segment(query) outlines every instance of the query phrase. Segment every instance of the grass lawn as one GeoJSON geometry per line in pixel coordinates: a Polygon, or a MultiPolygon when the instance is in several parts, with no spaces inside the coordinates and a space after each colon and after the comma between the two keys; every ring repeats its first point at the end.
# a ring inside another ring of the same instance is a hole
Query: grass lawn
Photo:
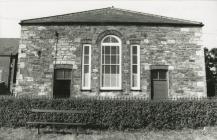
{"type": "Polygon", "coordinates": [[[60,131],[51,131],[45,128],[41,130],[43,133],[38,135],[37,130],[33,128],[29,129],[25,128],[11,128],[4,127],[0,128],[0,140],[51,140],[49,139],[56,140],[217,140],[217,127],[207,127],[204,129],[196,129],[198,130],[188,129],[176,131],[173,130],[157,131],[140,130],[136,131],[123,131],[125,132],[117,131],[101,131],[103,132],[89,130],[87,134],[80,132],[77,136],[73,131],[75,130],[66,129],[68,130],[60,131]]]}

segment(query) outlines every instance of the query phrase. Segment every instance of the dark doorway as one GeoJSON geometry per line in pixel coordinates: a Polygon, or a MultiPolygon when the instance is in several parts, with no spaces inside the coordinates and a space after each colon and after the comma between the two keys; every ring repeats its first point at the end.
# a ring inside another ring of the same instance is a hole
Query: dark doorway
{"type": "Polygon", "coordinates": [[[157,70],[152,70],[151,73],[151,88],[152,86],[151,94],[151,99],[164,99],[168,98],[168,77],[167,73],[168,74],[167,70],[163,69],[155,69],[157,70]]]}
{"type": "Polygon", "coordinates": [[[54,98],[69,98],[70,96],[71,74],[71,70],[69,69],[55,69],[54,74],[54,83],[53,94],[54,98]]]}
{"type": "Polygon", "coordinates": [[[13,91],[15,83],[16,83],[16,78],[17,68],[18,54],[14,55],[10,54],[12,55],[0,55],[0,95],[13,95],[13,91]]]}

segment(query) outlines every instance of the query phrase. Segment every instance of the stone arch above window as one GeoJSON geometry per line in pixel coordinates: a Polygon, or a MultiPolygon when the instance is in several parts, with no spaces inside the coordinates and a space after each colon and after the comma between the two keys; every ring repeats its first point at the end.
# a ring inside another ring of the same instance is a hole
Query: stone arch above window
{"type": "Polygon", "coordinates": [[[125,42],[122,34],[119,32],[115,30],[107,30],[103,32],[99,34],[99,35],[96,41],[97,44],[100,44],[103,39],[107,36],[109,35],[113,35],[119,37],[122,41],[123,44],[125,42]]]}
{"type": "Polygon", "coordinates": [[[81,43],[84,44],[92,44],[92,39],[86,38],[85,38],[81,40],[81,43]]]}

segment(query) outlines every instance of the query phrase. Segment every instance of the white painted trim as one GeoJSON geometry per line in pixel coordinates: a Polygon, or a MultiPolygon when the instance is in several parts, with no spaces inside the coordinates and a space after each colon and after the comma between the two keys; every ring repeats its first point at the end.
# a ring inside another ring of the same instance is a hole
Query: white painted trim
{"type": "Polygon", "coordinates": [[[167,94],[169,99],[170,88],[169,90],[170,86],[169,83],[170,83],[169,79],[170,81],[169,77],[169,73],[170,75],[169,71],[170,73],[169,68],[166,72],[167,78],[166,76],[167,80],[167,85],[168,83],[167,88],[167,94]]]}
{"type": "Polygon", "coordinates": [[[101,58],[100,67],[100,90],[121,90],[122,88],[122,43],[120,38],[116,36],[112,35],[109,35],[105,36],[102,40],[100,45],[101,49],[101,55],[100,53],[101,58]],[[103,60],[102,55],[102,46],[118,46],[119,48],[119,67],[120,65],[119,72],[119,85],[121,86],[117,87],[102,87],[102,58],[103,60]],[[118,43],[103,43],[104,39],[107,37],[110,36],[116,38],[118,41],[118,43]]]}
{"type": "Polygon", "coordinates": [[[140,90],[141,89],[140,80],[141,79],[140,76],[140,45],[131,45],[130,48],[130,66],[131,72],[130,73],[131,77],[130,75],[131,90],[140,90]],[[133,57],[133,52],[132,54],[133,50],[133,46],[136,46],[137,48],[137,73],[138,71],[137,80],[138,86],[137,87],[133,87],[132,85],[133,81],[132,83],[133,77],[132,79],[133,75],[133,67],[132,63],[133,65],[132,61],[133,57]]]}
{"type": "Polygon", "coordinates": [[[101,87],[100,90],[122,90],[122,88],[120,87],[101,87]]]}
{"type": "Polygon", "coordinates": [[[81,89],[84,90],[90,90],[91,88],[91,58],[92,52],[91,45],[89,44],[83,44],[82,49],[82,82],[81,89]],[[84,82],[83,77],[84,79],[84,47],[85,47],[88,46],[89,48],[89,79],[88,79],[89,81],[89,85],[86,87],[83,86],[84,82]]]}

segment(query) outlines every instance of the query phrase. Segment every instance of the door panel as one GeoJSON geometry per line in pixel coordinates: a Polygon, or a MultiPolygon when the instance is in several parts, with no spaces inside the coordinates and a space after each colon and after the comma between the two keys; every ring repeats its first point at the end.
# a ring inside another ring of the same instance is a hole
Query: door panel
{"type": "Polygon", "coordinates": [[[154,99],[163,99],[168,98],[168,81],[167,70],[152,70],[151,75],[152,75],[151,78],[152,82],[151,80],[152,87],[151,98],[154,99]]]}
{"type": "Polygon", "coordinates": [[[69,80],[55,80],[54,83],[54,89],[53,94],[54,92],[54,98],[69,98],[70,96],[70,85],[71,81],[69,80]]]}
{"type": "Polygon", "coordinates": [[[160,81],[154,80],[153,83],[153,91],[154,95],[153,98],[156,99],[163,99],[168,98],[168,86],[167,81],[160,81]]]}

